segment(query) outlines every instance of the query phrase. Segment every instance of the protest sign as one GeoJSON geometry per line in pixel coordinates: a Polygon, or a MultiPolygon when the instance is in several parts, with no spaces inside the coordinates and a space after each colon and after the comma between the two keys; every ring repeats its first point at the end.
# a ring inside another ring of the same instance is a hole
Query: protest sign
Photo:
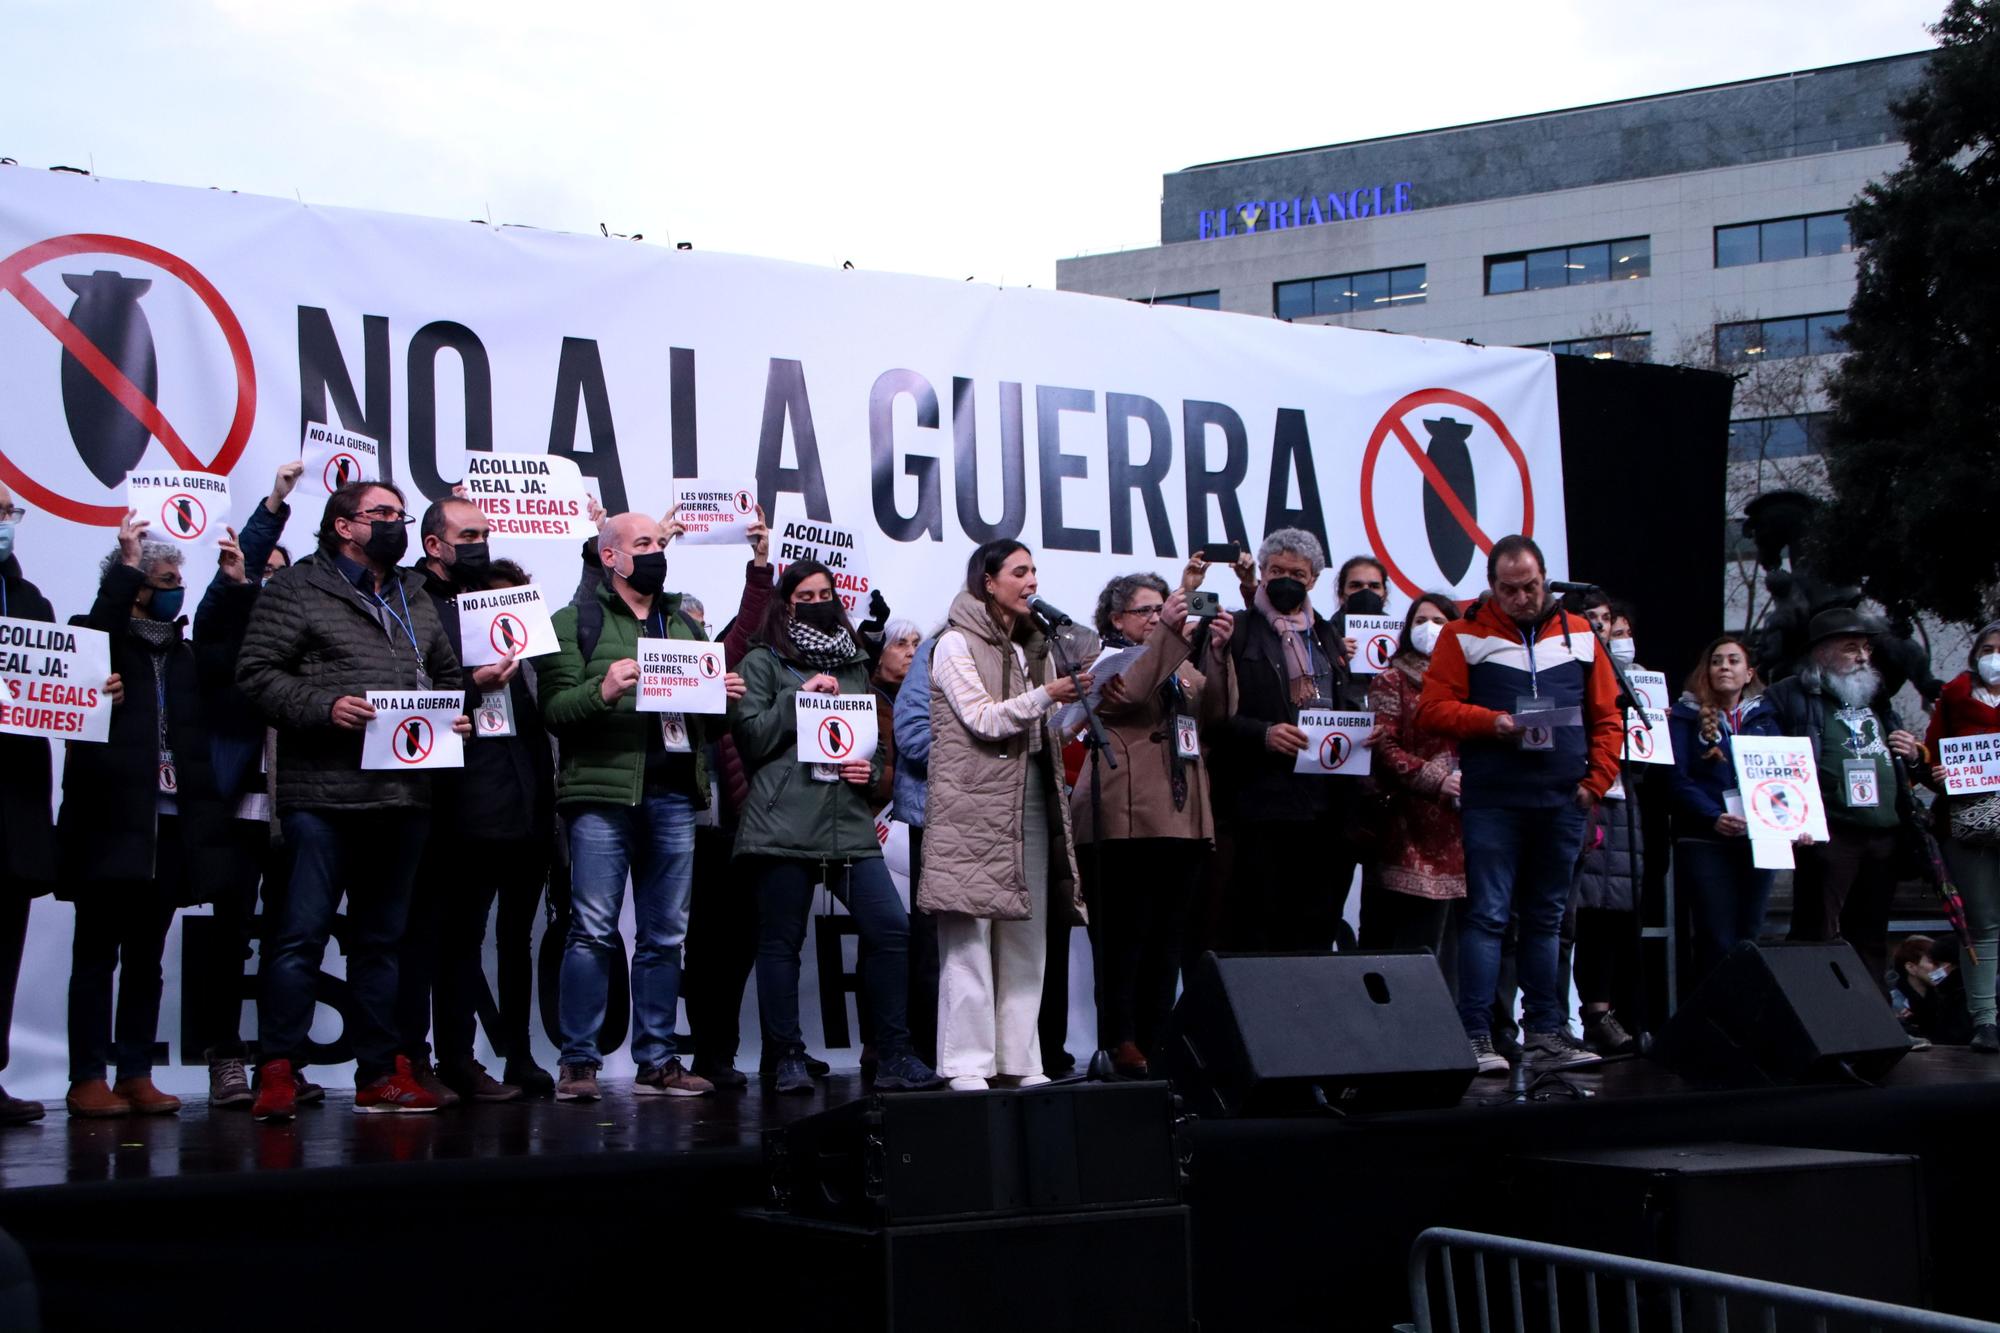
{"type": "Polygon", "coordinates": [[[871,588],[866,551],[857,532],[851,528],[814,520],[789,518],[780,521],[773,533],[772,561],[777,575],[781,575],[786,565],[802,560],[815,560],[827,566],[833,577],[834,588],[850,618],[867,609],[871,588]]]}
{"type": "Polygon", "coordinates": [[[463,742],[452,726],[464,708],[464,693],[457,691],[393,692],[368,691],[366,698],[377,712],[364,729],[361,767],[365,770],[414,770],[463,767],[463,742]]]}
{"type": "Polygon", "coordinates": [[[1761,839],[1791,843],[1804,833],[1823,843],[1830,838],[1810,740],[1796,737],[1736,737],[1731,744],[1746,824],[1753,843],[1761,839]]]}
{"type": "Polygon", "coordinates": [[[2000,735],[1987,734],[1941,739],[1938,773],[1949,796],[1971,795],[2000,789],[2000,735]]]}
{"type": "Polygon", "coordinates": [[[540,587],[530,584],[524,586],[458,594],[457,602],[463,651],[462,664],[468,668],[502,663],[513,658],[533,658],[556,652],[559,644],[540,587]]]}
{"type": "Polygon", "coordinates": [[[1345,635],[1356,642],[1356,651],[1349,664],[1350,672],[1356,675],[1374,675],[1386,670],[1397,649],[1403,621],[1393,616],[1364,615],[1349,613],[1344,617],[1345,635]]]}
{"type": "Polygon", "coordinates": [[[1371,770],[1372,750],[1363,743],[1375,728],[1374,713],[1350,713],[1316,709],[1300,709],[1298,726],[1307,736],[1307,746],[1296,756],[1294,772],[1304,774],[1366,776],[1371,770]]]}
{"type": "Polygon", "coordinates": [[[598,535],[589,517],[589,496],[577,464],[569,458],[548,454],[468,452],[464,484],[466,497],[487,516],[492,537],[560,538],[582,540],[598,535]]]}
{"type": "Polygon", "coordinates": [[[720,645],[662,638],[639,638],[636,657],[640,670],[637,711],[712,714],[727,713],[725,656],[720,645]]]}
{"type": "MultiPolygon", "coordinates": [[[[126,499],[128,507],[149,523],[146,538],[170,542],[183,549],[184,562],[189,566],[187,584],[194,585],[201,565],[212,564],[217,543],[223,538],[230,516],[231,502],[228,478],[204,472],[165,471],[130,473],[127,478],[126,499]]],[[[208,568],[198,574],[203,582],[214,572],[208,568]]]]}
{"type": "Polygon", "coordinates": [[[673,490],[673,517],[683,526],[679,540],[690,545],[724,545],[745,543],[748,528],[756,520],[756,500],[753,490],[744,486],[690,479],[676,479],[673,490]]]}
{"type": "MultiPolygon", "coordinates": [[[[1625,715],[1626,738],[1622,757],[1624,761],[1670,766],[1675,762],[1667,715],[1661,708],[1647,707],[1637,711],[1628,710],[1625,715]]],[[[1638,687],[1635,681],[1634,689],[1637,694],[1638,687]]]]}
{"type": "Polygon", "coordinates": [[[816,694],[796,693],[797,758],[803,763],[834,764],[869,760],[874,755],[879,738],[873,694],[850,695],[816,694]]]}
{"type": "Polygon", "coordinates": [[[1626,672],[1626,678],[1630,684],[1637,704],[1643,709],[1667,710],[1671,702],[1668,694],[1665,673],[1639,669],[1633,669],[1626,672]]]}
{"type": "Polygon", "coordinates": [[[107,741],[112,705],[104,687],[111,673],[108,635],[95,629],[0,617],[0,733],[99,742],[107,741]]]}
{"type": "Polygon", "coordinates": [[[330,495],[344,485],[357,481],[379,479],[379,441],[370,437],[313,421],[304,427],[300,457],[304,465],[297,489],[307,494],[330,495]]]}

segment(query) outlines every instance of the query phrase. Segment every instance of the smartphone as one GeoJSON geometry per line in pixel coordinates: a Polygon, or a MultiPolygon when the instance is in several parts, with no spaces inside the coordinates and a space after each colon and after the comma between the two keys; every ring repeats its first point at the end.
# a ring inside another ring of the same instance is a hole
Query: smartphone
{"type": "Polygon", "coordinates": [[[1219,593],[1196,588],[1189,596],[1188,605],[1190,615],[1201,622],[1212,621],[1222,610],[1219,593]]]}
{"type": "Polygon", "coordinates": [[[1200,547],[1198,553],[1206,563],[1228,566],[1234,564],[1238,557],[1240,549],[1236,543],[1209,543],[1200,547]]]}

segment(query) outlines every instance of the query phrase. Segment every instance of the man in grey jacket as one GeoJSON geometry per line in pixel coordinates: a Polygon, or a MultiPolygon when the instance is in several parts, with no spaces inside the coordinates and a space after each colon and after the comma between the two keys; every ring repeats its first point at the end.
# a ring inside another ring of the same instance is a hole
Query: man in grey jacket
{"type": "Polygon", "coordinates": [[[252,614],[237,662],[237,684],[278,731],[277,808],[293,866],[283,922],[266,942],[259,1032],[264,1054],[253,1113],[261,1121],[286,1121],[295,1115],[294,1067],[306,1049],[319,967],[341,897],[349,898],[348,979],[351,1001],[347,1030],[357,1059],[356,1111],[432,1111],[439,1102],[414,1081],[408,1057],[399,1052],[394,1017],[400,945],[417,868],[429,830],[430,774],[361,769],[362,736],[374,713],[367,692],[460,689],[461,669],[419,575],[397,568],[407,546],[408,516],[399,490],[383,482],[363,482],[341,487],[326,502],[316,553],[270,579],[252,614]]]}

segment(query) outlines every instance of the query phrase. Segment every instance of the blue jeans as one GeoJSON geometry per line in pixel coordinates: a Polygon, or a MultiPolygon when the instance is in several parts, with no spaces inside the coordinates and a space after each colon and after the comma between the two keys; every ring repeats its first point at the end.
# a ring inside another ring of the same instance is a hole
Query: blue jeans
{"type": "Polygon", "coordinates": [[[673,1056],[682,962],[690,905],[695,824],[691,801],[684,795],[647,793],[636,806],[592,806],[567,815],[571,857],[571,923],[562,963],[559,1013],[563,1065],[601,1065],[596,1039],[605,1019],[612,953],[624,947],[618,927],[629,869],[632,878],[637,936],[631,963],[634,1059],[642,1070],[659,1066],[673,1056]]]}
{"type": "Polygon", "coordinates": [[[1469,1037],[1489,1034],[1503,940],[1511,915],[1518,915],[1517,968],[1524,997],[1525,1025],[1530,1032],[1550,1031],[1565,1025],[1565,994],[1559,961],[1560,931],[1588,821],[1585,812],[1566,799],[1560,806],[1535,808],[1465,808],[1461,813],[1466,862],[1467,896],[1459,949],[1459,1013],[1469,1037]]]}
{"type": "MultiPolygon", "coordinates": [[[[872,856],[843,866],[825,866],[826,883],[854,918],[860,935],[860,964],[867,1009],[872,1018],[874,1042],[883,1058],[901,1054],[912,1048],[908,1024],[908,960],[909,918],[894,888],[884,860],[872,856]]],[[[779,1053],[804,1045],[799,1018],[800,953],[811,909],[813,889],[823,867],[816,861],[759,858],[755,863],[760,926],[756,965],[758,1003],[766,1052],[779,1053]]]]}
{"type": "Polygon", "coordinates": [[[1697,985],[1739,941],[1756,939],[1763,925],[1775,872],[1757,869],[1752,863],[1752,850],[1748,838],[1727,839],[1685,838],[1677,841],[1674,850],[1675,891],[1689,906],[1689,919],[1693,929],[1691,982],[1697,985]]]}
{"type": "Polygon", "coordinates": [[[398,958],[411,895],[431,821],[427,810],[337,811],[296,810],[281,816],[284,837],[293,861],[282,922],[260,965],[263,985],[259,1019],[260,1042],[265,1058],[302,1062],[314,1011],[320,963],[343,894],[349,900],[345,941],[350,1008],[346,1029],[357,1063],[357,1084],[364,1086],[391,1072],[398,1045],[394,1012],[398,986],[398,958]]]}

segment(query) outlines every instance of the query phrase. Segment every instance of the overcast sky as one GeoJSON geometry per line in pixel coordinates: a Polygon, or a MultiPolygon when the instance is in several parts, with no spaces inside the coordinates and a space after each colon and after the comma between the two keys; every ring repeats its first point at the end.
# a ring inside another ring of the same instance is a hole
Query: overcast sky
{"type": "Polygon", "coordinates": [[[746,254],[1050,287],[1056,258],[1157,243],[1160,175],[1194,163],[1563,107],[1923,49],[1943,0],[1678,0],[1674,3],[1155,3],[786,5],[402,0],[149,0],[145,3],[0,0],[8,70],[0,82],[0,153],[28,166],[79,165],[109,176],[300,197],[305,201],[576,230],[611,230],[746,254]]]}

